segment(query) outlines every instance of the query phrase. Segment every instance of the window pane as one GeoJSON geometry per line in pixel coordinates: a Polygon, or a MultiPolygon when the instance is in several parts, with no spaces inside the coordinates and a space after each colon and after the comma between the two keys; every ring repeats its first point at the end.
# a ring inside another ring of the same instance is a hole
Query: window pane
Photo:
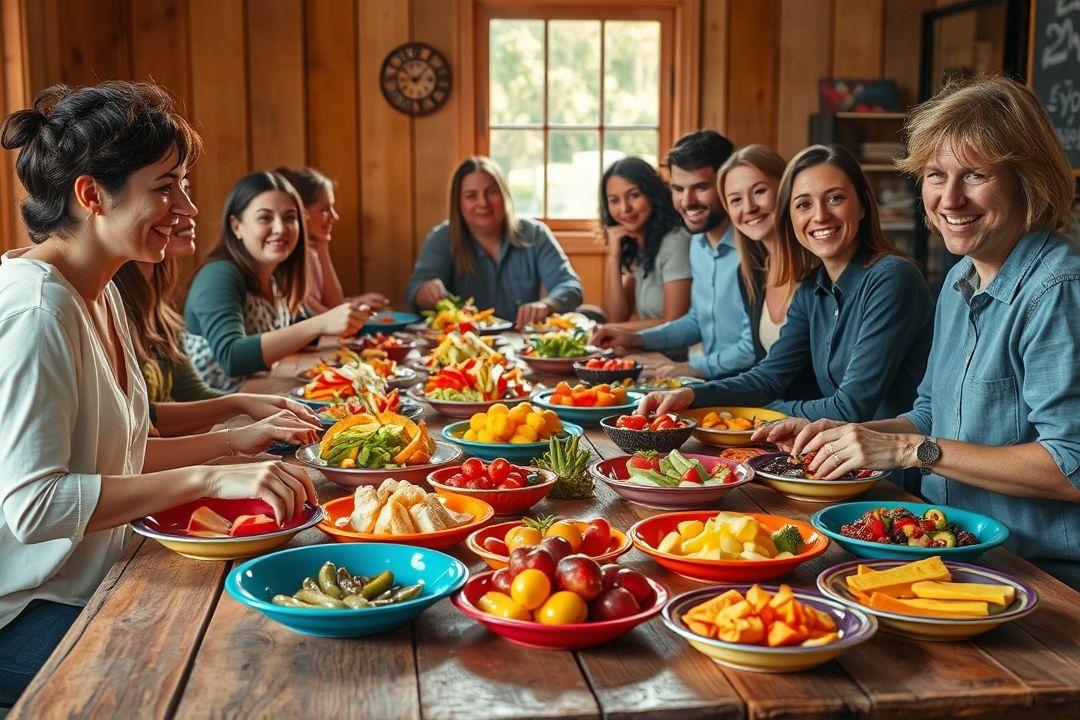
{"type": "Polygon", "coordinates": [[[599,125],[600,65],[600,21],[559,20],[549,22],[548,115],[550,125],[599,125]]]}
{"type": "Polygon", "coordinates": [[[605,134],[602,167],[606,169],[610,164],[626,156],[636,156],[644,160],[654,167],[658,167],[658,132],[653,130],[607,130],[605,134]]]}
{"type": "Polygon", "coordinates": [[[507,124],[538,125],[543,122],[544,34],[544,22],[540,20],[521,20],[504,19],[489,21],[489,123],[493,125],[507,124]]]}
{"type": "Polygon", "coordinates": [[[598,188],[600,176],[599,165],[599,131],[579,131],[551,130],[549,136],[548,195],[547,217],[558,218],[597,218],[598,188]]]}
{"type": "Polygon", "coordinates": [[[543,138],[541,130],[494,130],[490,130],[490,156],[506,174],[517,213],[522,216],[537,217],[542,215],[543,183],[543,138]]]}
{"type": "Polygon", "coordinates": [[[608,21],[605,25],[604,39],[605,65],[604,70],[605,114],[604,123],[608,125],[657,125],[659,120],[660,40],[660,23],[655,21],[608,21]]]}

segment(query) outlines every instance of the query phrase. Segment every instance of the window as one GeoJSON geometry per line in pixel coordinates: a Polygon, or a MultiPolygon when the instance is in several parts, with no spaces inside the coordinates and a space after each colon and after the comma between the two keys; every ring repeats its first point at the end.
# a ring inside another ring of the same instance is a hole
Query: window
{"type": "Polygon", "coordinates": [[[655,166],[670,145],[671,91],[670,44],[670,14],[661,9],[576,8],[572,13],[547,14],[513,6],[492,9],[479,26],[487,55],[478,89],[487,96],[479,149],[492,157],[506,172],[518,214],[541,218],[556,228],[571,229],[598,215],[598,185],[604,168],[622,156],[637,155],[655,166]]]}

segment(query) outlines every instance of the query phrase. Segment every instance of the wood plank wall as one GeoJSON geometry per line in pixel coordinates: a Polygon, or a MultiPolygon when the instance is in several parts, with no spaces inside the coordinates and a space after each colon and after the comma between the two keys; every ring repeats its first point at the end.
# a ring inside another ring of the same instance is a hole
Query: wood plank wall
{"type": "MultiPolygon", "coordinates": [[[[337,180],[336,199],[342,219],[335,231],[332,253],[347,293],[378,289],[400,301],[414,258],[428,230],[446,216],[448,178],[458,160],[469,152],[473,128],[465,127],[476,93],[462,59],[471,29],[473,6],[465,0],[0,0],[3,112],[26,106],[38,90],[56,81],[79,85],[111,78],[153,79],[169,87],[203,136],[207,151],[193,173],[194,196],[200,209],[198,244],[203,255],[219,233],[221,208],[229,188],[244,172],[287,164],[311,164],[337,180]],[[377,79],[382,60],[391,49],[412,39],[440,48],[450,63],[456,87],[446,107],[429,117],[412,119],[396,112],[382,99],[377,79]]],[[[805,144],[808,115],[817,109],[817,78],[836,74],[898,78],[906,102],[914,101],[918,72],[920,12],[948,0],[689,0],[701,29],[699,118],[702,125],[721,129],[737,143],[766,142],[789,156],[805,144]]],[[[9,152],[0,168],[0,247],[10,248],[26,243],[15,209],[18,186],[9,152]]],[[[599,301],[602,285],[589,256],[579,257],[590,301],[599,301]]]]}

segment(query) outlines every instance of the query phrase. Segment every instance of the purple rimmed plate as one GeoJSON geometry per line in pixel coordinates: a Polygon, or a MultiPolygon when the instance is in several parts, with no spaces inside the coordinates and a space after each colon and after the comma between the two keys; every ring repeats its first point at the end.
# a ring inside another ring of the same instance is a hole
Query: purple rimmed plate
{"type": "Polygon", "coordinates": [[[719,457],[696,454],[683,454],[687,459],[700,461],[708,472],[712,472],[716,466],[722,464],[731,468],[734,481],[721,485],[660,487],[628,482],[629,474],[626,464],[632,455],[624,455],[597,462],[590,466],[589,471],[593,478],[605,483],[624,499],[634,504],[654,509],[667,510],[696,509],[716,504],[731,490],[753,481],[754,473],[747,465],[719,457]]]}

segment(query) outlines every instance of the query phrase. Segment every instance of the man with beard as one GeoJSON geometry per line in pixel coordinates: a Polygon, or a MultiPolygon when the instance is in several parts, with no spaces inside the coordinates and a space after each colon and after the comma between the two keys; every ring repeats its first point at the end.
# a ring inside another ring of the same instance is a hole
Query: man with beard
{"type": "Polygon", "coordinates": [[[680,350],[702,342],[702,355],[691,354],[690,365],[707,378],[721,378],[736,374],[750,367],[755,358],[749,321],[739,287],[739,254],[734,244],[731,224],[723,208],[716,186],[717,171],[734,150],[731,142],[714,130],[700,130],[683,136],[670,151],[667,162],[673,201],[692,237],[690,251],[692,271],[691,306],[689,312],[676,320],[636,333],[604,326],[597,328],[591,340],[594,344],[624,352],[640,350],[680,350]]]}

